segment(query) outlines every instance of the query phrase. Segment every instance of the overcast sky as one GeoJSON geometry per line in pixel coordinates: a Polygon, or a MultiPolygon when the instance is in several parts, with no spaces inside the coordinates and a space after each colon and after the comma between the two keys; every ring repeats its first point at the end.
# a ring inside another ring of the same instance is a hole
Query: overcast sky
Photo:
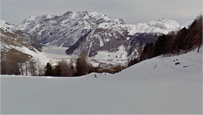
{"type": "Polygon", "coordinates": [[[152,20],[156,20],[164,18],[174,19],[183,25],[189,25],[202,11],[202,0],[1,0],[1,19],[6,21],[12,24],[16,24],[26,18],[33,15],[50,14],[59,15],[64,13],[68,11],[74,11],[74,12],[87,10],[88,11],[94,11],[99,12],[105,14],[110,17],[115,18],[119,18],[123,19],[126,23],[133,24],[152,20]]]}

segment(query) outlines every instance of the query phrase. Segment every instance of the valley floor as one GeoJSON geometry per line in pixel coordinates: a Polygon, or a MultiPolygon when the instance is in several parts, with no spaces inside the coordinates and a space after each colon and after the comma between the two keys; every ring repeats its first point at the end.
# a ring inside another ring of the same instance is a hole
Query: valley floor
{"type": "Polygon", "coordinates": [[[63,47],[49,46],[44,46],[42,49],[42,53],[46,56],[49,62],[57,63],[58,61],[65,60],[69,61],[69,60],[72,58],[65,53],[65,52],[68,48],[67,47],[63,47]]]}
{"type": "Polygon", "coordinates": [[[202,53],[197,53],[196,50],[188,53],[177,56],[167,57],[163,57],[161,56],[141,62],[119,73],[113,75],[109,74],[99,74],[94,73],[82,77],[72,78],[64,78],[42,77],[9,76],[5,75],[1,75],[1,109],[2,113],[29,114],[27,113],[36,114],[63,114],[84,113],[88,114],[93,113],[111,114],[112,113],[116,114],[121,113],[125,114],[130,113],[135,113],[139,114],[143,113],[148,114],[157,114],[161,113],[170,114],[202,114],[202,53]],[[98,76],[95,79],[95,74],[98,76]]]}

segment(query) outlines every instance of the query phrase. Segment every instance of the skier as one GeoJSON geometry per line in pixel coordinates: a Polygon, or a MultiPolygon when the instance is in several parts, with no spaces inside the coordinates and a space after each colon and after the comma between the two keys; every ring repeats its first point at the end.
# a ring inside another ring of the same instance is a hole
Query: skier
{"type": "Polygon", "coordinates": [[[95,73],[94,77],[97,78],[97,75],[95,73]]]}

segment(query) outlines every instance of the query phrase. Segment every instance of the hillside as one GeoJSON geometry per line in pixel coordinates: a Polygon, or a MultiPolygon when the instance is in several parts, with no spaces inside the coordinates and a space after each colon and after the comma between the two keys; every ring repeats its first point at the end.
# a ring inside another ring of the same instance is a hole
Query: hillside
{"type": "Polygon", "coordinates": [[[141,62],[119,73],[113,75],[109,74],[97,74],[97,78],[94,77],[96,73],[89,74],[89,75],[77,78],[64,78],[42,77],[5,76],[1,76],[2,84],[1,90],[2,94],[2,113],[13,114],[11,113],[20,114],[27,113],[34,114],[75,114],[73,113],[82,114],[93,114],[97,113],[104,114],[116,114],[121,113],[125,114],[129,113],[133,114],[137,113],[138,114],[201,114],[202,110],[202,104],[200,100],[202,99],[202,50],[198,53],[196,48],[195,50],[188,53],[176,56],[166,57],[161,56],[141,62]],[[176,66],[175,62],[180,62],[180,64],[176,66]]]}
{"type": "Polygon", "coordinates": [[[0,19],[0,28],[1,48],[1,74],[14,74],[18,75],[20,74],[27,75],[29,72],[27,70],[29,67],[30,62],[37,63],[37,65],[35,66],[42,64],[47,63],[48,59],[45,56],[45,55],[40,52],[40,45],[34,40],[30,37],[29,36],[25,37],[27,34],[19,30],[17,30],[17,28],[11,25],[4,21],[1,21],[0,19]],[[36,48],[33,46],[34,45],[38,48],[36,48]],[[21,33],[20,35],[17,33],[21,33]]]}
{"type": "Polygon", "coordinates": [[[163,35],[159,37],[158,37],[156,41],[149,44],[149,43],[145,46],[143,51],[140,57],[140,60],[148,59],[154,57],[158,56],[163,54],[166,55],[176,54],[185,53],[192,50],[196,48],[200,48],[202,44],[202,25],[203,21],[202,19],[202,15],[201,15],[197,17],[188,28],[184,28],[179,31],[178,30],[175,34],[174,32],[170,33],[167,35],[163,35]]]}

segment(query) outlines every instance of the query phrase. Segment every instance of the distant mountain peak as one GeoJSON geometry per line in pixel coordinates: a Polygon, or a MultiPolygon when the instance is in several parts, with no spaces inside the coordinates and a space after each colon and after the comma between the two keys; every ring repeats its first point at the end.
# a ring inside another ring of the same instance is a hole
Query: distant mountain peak
{"type": "Polygon", "coordinates": [[[63,14],[63,16],[67,16],[73,13],[72,11],[67,11],[67,12],[63,14]]]}
{"type": "Polygon", "coordinates": [[[165,17],[160,20],[158,21],[169,21],[173,20],[165,17]]]}
{"type": "Polygon", "coordinates": [[[165,29],[172,29],[179,28],[181,25],[177,22],[174,20],[169,19],[165,18],[162,19],[157,21],[148,21],[147,24],[151,26],[154,26],[159,27],[165,29]]]}

